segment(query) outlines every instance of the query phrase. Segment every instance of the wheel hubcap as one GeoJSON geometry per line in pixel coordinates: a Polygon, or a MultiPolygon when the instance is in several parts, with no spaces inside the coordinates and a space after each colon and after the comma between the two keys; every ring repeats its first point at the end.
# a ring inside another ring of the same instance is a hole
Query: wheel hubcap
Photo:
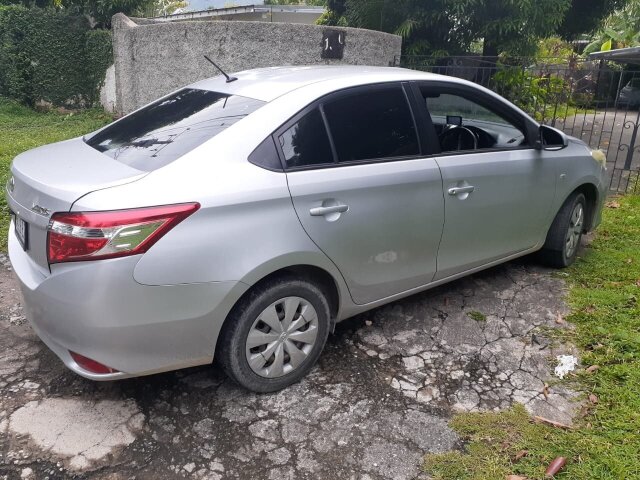
{"type": "Polygon", "coordinates": [[[567,258],[571,258],[579,246],[584,220],[584,209],[582,204],[577,204],[574,208],[570,218],[570,222],[565,241],[565,254],[567,258]]]}
{"type": "Polygon", "coordinates": [[[263,377],[270,378],[276,378],[288,374],[300,366],[311,352],[316,341],[318,332],[318,322],[317,313],[313,306],[303,298],[294,296],[278,300],[264,309],[254,322],[249,332],[246,342],[246,357],[252,371],[263,377]]]}

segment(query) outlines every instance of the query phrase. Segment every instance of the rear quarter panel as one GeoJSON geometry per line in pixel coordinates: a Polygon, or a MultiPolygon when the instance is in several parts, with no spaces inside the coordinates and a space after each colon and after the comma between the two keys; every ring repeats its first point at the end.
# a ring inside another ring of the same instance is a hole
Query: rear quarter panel
{"type": "Polygon", "coordinates": [[[302,264],[317,266],[329,272],[343,289],[343,281],[336,267],[307,236],[295,213],[284,173],[270,171],[251,164],[247,159],[256,146],[280,124],[304,106],[308,100],[309,93],[293,101],[271,102],[178,160],[151,173],[137,182],[94,192],[79,199],[72,207],[73,211],[121,209],[188,202],[200,202],[201,209],[173,229],[140,258],[133,273],[137,282],[149,285],[169,285],[207,282],[240,281],[250,285],[277,269],[302,264]]]}

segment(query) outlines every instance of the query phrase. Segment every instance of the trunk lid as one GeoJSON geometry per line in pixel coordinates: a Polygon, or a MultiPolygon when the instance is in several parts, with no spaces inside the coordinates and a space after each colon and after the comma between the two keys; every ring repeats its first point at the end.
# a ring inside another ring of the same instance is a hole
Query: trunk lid
{"type": "Polygon", "coordinates": [[[146,175],[147,173],[128,166],[99,152],[85,143],[81,137],[30,150],[17,156],[11,166],[11,176],[7,189],[7,197],[10,209],[28,224],[27,252],[34,262],[48,270],[46,246],[47,228],[52,213],[69,211],[75,201],[90,192],[134,181],[146,175]]]}

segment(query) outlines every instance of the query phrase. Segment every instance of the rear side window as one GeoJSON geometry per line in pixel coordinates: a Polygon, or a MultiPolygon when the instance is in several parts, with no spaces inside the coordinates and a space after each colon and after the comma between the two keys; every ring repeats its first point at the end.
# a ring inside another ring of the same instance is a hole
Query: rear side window
{"type": "Polygon", "coordinates": [[[324,105],[324,109],[335,146],[339,162],[343,162],[411,156],[419,154],[418,140],[408,103],[401,86],[398,85],[380,89],[367,90],[343,96],[324,105]]]}
{"type": "Polygon", "coordinates": [[[183,89],[148,106],[112,124],[85,140],[87,144],[99,151],[123,163],[143,171],[150,171],[168,164],[195,148],[261,107],[265,102],[245,97],[197,89],[183,89]]]}
{"type": "Polygon", "coordinates": [[[329,139],[322,116],[318,108],[314,108],[292,125],[279,136],[279,141],[284,157],[287,168],[301,167],[333,163],[333,156],[329,139]]]}

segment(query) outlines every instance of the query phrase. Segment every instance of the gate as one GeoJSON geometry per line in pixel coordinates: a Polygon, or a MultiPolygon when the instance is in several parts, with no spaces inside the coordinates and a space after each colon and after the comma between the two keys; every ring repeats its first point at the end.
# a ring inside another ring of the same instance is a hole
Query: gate
{"type": "Polygon", "coordinates": [[[628,71],[600,62],[582,61],[576,58],[563,61],[559,59],[535,60],[519,59],[508,64],[488,61],[480,56],[432,57],[427,56],[404,56],[395,60],[396,64],[403,67],[466,79],[487,87],[511,101],[540,122],[557,128],[570,135],[581,139],[593,149],[601,149],[606,155],[611,191],[619,193],[640,193],[640,71],[628,71]]]}

